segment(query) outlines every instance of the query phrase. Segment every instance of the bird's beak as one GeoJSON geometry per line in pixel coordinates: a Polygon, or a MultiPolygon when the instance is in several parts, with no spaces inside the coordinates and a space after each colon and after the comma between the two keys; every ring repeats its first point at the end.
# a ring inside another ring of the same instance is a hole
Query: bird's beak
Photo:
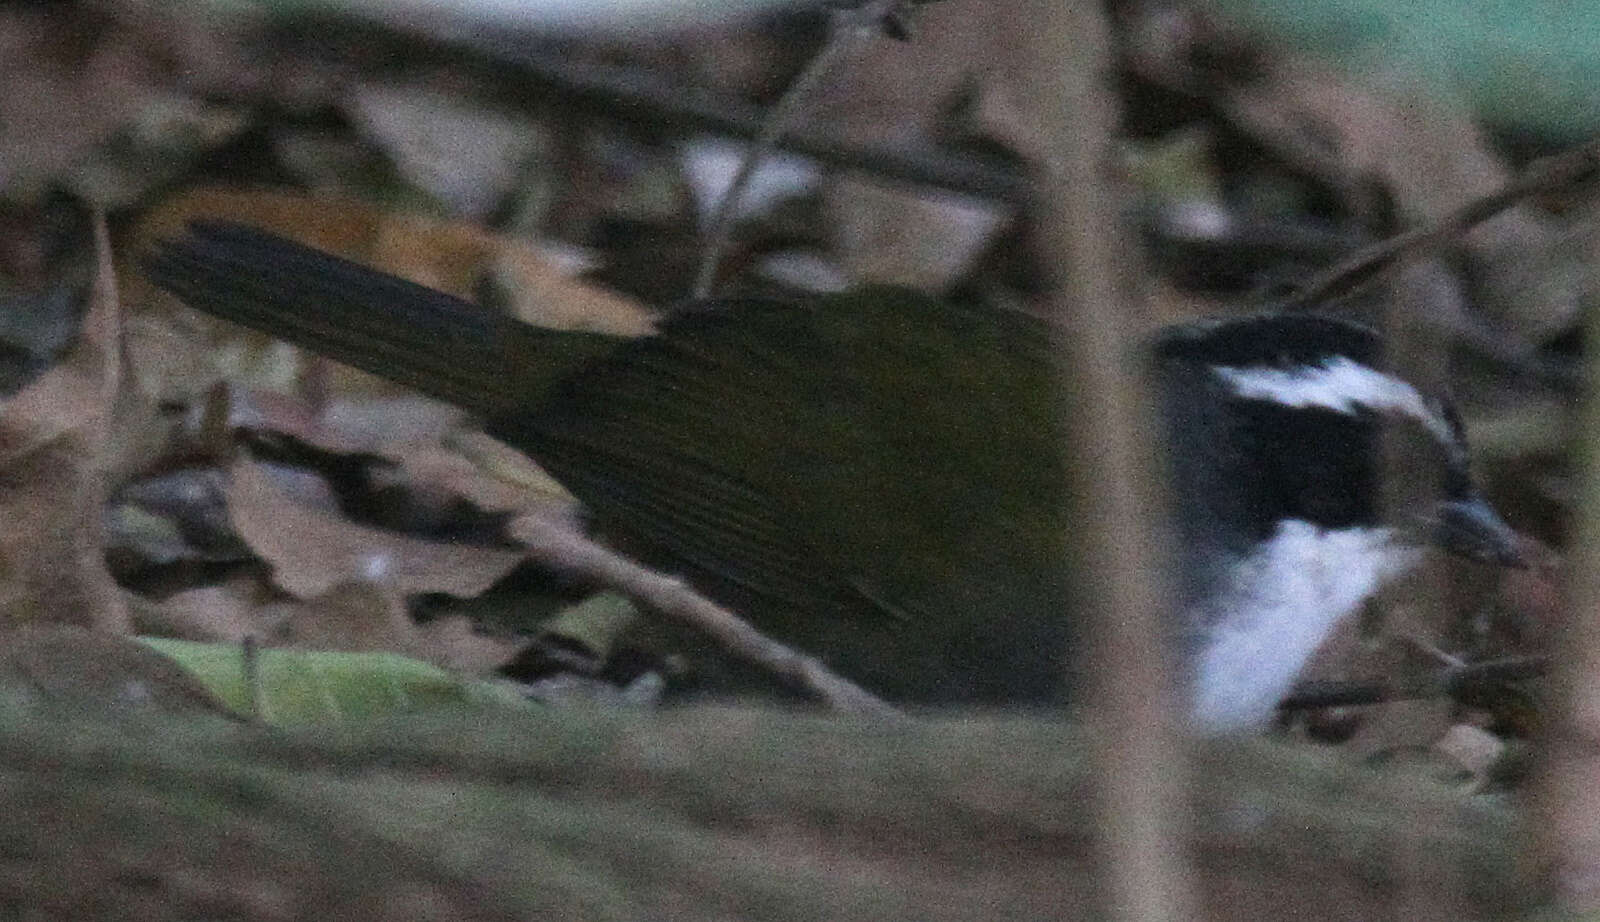
{"type": "Polygon", "coordinates": [[[1432,538],[1433,542],[1447,551],[1476,561],[1517,568],[1526,568],[1529,564],[1523,551],[1521,538],[1482,497],[1475,496],[1467,499],[1442,502],[1436,508],[1432,538]]]}

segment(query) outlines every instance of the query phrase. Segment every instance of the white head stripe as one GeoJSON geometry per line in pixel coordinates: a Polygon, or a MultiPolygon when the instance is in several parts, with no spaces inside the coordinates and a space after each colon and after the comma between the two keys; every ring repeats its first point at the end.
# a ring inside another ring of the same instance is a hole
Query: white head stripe
{"type": "Polygon", "coordinates": [[[1320,365],[1288,369],[1240,367],[1217,367],[1215,372],[1242,397],[1274,402],[1290,407],[1317,406],[1353,415],[1360,406],[1371,410],[1405,413],[1420,422],[1445,445],[1453,445],[1458,439],[1448,421],[1410,383],[1344,357],[1328,359],[1320,365]]]}

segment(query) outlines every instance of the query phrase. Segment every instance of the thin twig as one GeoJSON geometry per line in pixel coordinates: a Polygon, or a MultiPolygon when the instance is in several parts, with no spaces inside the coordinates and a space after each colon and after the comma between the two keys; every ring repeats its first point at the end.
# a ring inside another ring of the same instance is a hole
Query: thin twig
{"type": "Polygon", "coordinates": [[[1468,230],[1534,195],[1570,191],[1600,177],[1600,139],[1535,161],[1519,175],[1498,191],[1462,206],[1434,221],[1368,246],[1313,277],[1299,292],[1279,305],[1282,309],[1298,309],[1348,295],[1391,266],[1435,251],[1468,230]]]}
{"type": "Polygon", "coordinates": [[[794,650],[761,633],[733,613],[693,591],[684,581],[646,568],[594,542],[560,521],[529,515],[517,520],[513,530],[537,560],[562,571],[582,576],[625,595],[661,615],[691,627],[718,643],[724,651],[761,667],[791,684],[805,689],[837,711],[900,718],[904,713],[829,669],[816,658],[794,650]]]}
{"type": "MultiPolygon", "coordinates": [[[[658,127],[677,137],[697,132],[755,139],[769,118],[766,108],[737,96],[674,79],[646,67],[612,62],[575,52],[570,43],[531,45],[526,34],[472,29],[443,34],[398,23],[371,24],[330,17],[314,19],[315,27],[276,37],[275,48],[321,58],[336,57],[341,67],[358,67],[364,61],[381,70],[397,60],[424,61],[447,56],[516,101],[556,96],[564,105],[620,121],[658,127]]],[[[1032,182],[1005,155],[943,149],[927,143],[865,144],[838,135],[824,126],[802,126],[781,138],[776,148],[844,169],[858,170],[880,178],[921,185],[1012,204],[1025,202],[1032,193],[1032,182]]]]}
{"type": "MultiPolygon", "coordinates": [[[[528,80],[604,111],[609,117],[756,139],[770,118],[768,110],[743,100],[666,79],[644,68],[581,59],[525,47],[525,42],[493,52],[521,69],[528,80]]],[[[1033,188],[1028,178],[1000,158],[940,149],[926,145],[863,145],[834,135],[825,126],[793,127],[775,143],[778,149],[802,155],[836,167],[859,170],[884,178],[925,185],[989,199],[1015,203],[1025,201],[1033,188]]]]}
{"type": "Polygon", "coordinates": [[[787,133],[832,70],[870,38],[882,31],[882,24],[906,0],[872,0],[859,8],[835,14],[829,38],[768,113],[755,139],[750,145],[733,180],[719,202],[707,231],[707,241],[693,289],[693,297],[702,299],[710,296],[721,260],[731,237],[737,207],[757,169],[773,152],[782,136],[787,133]]]}

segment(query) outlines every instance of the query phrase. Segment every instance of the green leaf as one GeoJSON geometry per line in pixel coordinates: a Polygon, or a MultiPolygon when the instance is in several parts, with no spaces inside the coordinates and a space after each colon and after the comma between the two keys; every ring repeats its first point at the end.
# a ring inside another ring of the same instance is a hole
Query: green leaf
{"type": "MultiPolygon", "coordinates": [[[[356,653],[265,648],[257,653],[260,682],[262,720],[273,725],[290,726],[342,720],[364,720],[387,715],[463,707],[527,709],[534,706],[507,684],[468,680],[430,664],[394,653],[356,653]]],[[[245,657],[241,646],[155,638],[139,638],[149,646],[173,658],[232,708],[248,715],[253,709],[245,669],[245,657]]]]}

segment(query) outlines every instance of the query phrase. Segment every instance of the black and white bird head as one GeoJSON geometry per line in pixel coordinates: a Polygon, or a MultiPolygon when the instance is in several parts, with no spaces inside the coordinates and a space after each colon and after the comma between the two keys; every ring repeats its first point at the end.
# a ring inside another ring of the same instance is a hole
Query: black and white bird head
{"type": "Polygon", "coordinates": [[[1176,328],[1157,343],[1179,538],[1183,621],[1194,723],[1203,730],[1220,731],[1264,724],[1322,640],[1387,581],[1416,566],[1428,544],[1500,565],[1516,563],[1516,536],[1483,499],[1472,482],[1462,425],[1449,401],[1383,369],[1380,337],[1359,324],[1314,315],[1282,314],[1176,328]],[[1402,438],[1413,466],[1390,474],[1417,478],[1414,502],[1386,505],[1384,447],[1402,438]]]}

